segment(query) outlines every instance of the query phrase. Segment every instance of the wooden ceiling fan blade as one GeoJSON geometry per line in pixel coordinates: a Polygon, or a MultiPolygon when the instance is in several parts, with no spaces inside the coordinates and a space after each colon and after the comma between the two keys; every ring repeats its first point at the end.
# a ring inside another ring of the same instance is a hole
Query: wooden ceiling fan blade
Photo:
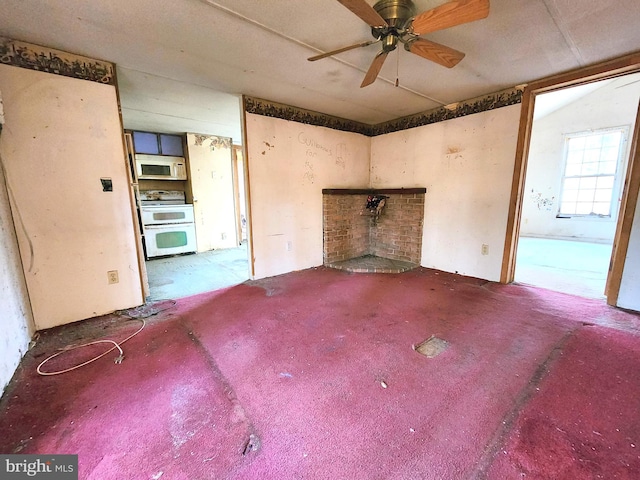
{"type": "Polygon", "coordinates": [[[354,49],[371,45],[380,41],[381,40],[374,40],[370,41],[364,42],[352,45],[335,50],[321,54],[308,58],[308,61],[315,61],[354,49]]]}
{"type": "Polygon", "coordinates": [[[412,22],[414,34],[421,35],[466,23],[486,18],[489,14],[490,4],[489,0],[454,0],[440,6],[417,15],[412,22]]]}
{"type": "Polygon", "coordinates": [[[367,86],[373,83],[376,79],[386,59],[388,52],[382,51],[376,55],[370,66],[360,87],[362,88],[367,86]]]}
{"type": "Polygon", "coordinates": [[[372,27],[383,27],[387,26],[387,22],[364,0],[337,0],[343,5],[369,25],[372,27]]]}
{"type": "Polygon", "coordinates": [[[464,53],[443,45],[423,39],[418,39],[407,44],[407,48],[410,52],[448,68],[452,68],[458,64],[463,59],[465,55],[464,53]]]}

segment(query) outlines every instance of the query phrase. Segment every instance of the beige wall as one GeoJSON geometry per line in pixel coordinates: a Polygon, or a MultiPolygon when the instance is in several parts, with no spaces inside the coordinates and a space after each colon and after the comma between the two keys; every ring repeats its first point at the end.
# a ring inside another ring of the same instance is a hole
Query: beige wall
{"type": "Polygon", "coordinates": [[[195,218],[198,253],[215,249],[236,247],[239,243],[237,235],[233,182],[231,139],[227,139],[228,145],[217,144],[220,137],[188,133],[187,138],[187,145],[189,161],[189,175],[195,218]]]}
{"type": "Polygon", "coordinates": [[[247,137],[256,279],[322,264],[322,188],[381,188],[426,187],[422,259],[422,266],[498,281],[500,276],[515,154],[520,106],[516,105],[372,138],[247,113],[247,137]],[[481,255],[482,244],[489,245],[489,255],[481,255]]]}
{"type": "Polygon", "coordinates": [[[111,86],[3,65],[0,65],[0,89],[3,95],[6,124],[0,139],[0,148],[14,196],[12,207],[15,217],[18,212],[25,226],[18,231],[19,246],[36,327],[42,329],[103,314],[143,303],[131,213],[121,128],[115,88],[111,86]],[[113,180],[113,192],[103,192],[100,180],[103,176],[113,180]],[[119,283],[109,285],[107,273],[111,270],[118,270],[119,283]]]}
{"type": "Polygon", "coordinates": [[[360,188],[368,186],[369,178],[370,138],[361,135],[246,113],[246,135],[253,246],[253,253],[255,260],[255,279],[323,265],[322,201],[322,188],[360,188]]]}
{"type": "Polygon", "coordinates": [[[520,104],[372,138],[371,171],[371,187],[377,188],[426,187],[424,225],[422,244],[422,266],[499,282],[506,228],[520,112],[520,104]],[[489,255],[481,255],[483,243],[489,246],[489,255]]]}

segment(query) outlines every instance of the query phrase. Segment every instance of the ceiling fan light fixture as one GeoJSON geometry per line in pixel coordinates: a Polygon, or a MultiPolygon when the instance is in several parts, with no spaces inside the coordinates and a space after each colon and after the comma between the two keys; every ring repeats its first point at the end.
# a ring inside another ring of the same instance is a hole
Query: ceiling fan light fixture
{"type": "Polygon", "coordinates": [[[390,34],[383,38],[382,49],[383,51],[388,53],[396,49],[398,39],[399,38],[395,35],[390,34]]]}

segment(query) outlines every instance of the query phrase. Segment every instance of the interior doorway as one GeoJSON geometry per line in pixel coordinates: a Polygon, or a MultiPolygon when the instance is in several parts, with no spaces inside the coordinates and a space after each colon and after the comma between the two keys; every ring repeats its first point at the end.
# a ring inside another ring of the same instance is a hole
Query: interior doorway
{"type": "MultiPolygon", "coordinates": [[[[581,85],[587,85],[602,80],[626,77],[629,81],[624,85],[638,83],[630,75],[640,72],[640,54],[631,54],[623,57],[555,76],[542,79],[526,85],[523,93],[519,133],[517,142],[510,204],[509,208],[500,281],[504,283],[513,282],[515,278],[517,253],[522,223],[522,214],[524,199],[527,194],[525,183],[533,125],[534,107],[538,97],[544,94],[581,85]]],[[[637,103],[629,106],[636,108],[633,131],[629,130],[629,156],[619,203],[620,207],[616,224],[612,253],[605,288],[606,302],[610,305],[640,311],[640,288],[637,279],[640,274],[640,250],[633,248],[640,240],[640,108],[637,103]]]]}
{"type": "Polygon", "coordinates": [[[130,169],[132,212],[135,221],[141,281],[146,301],[176,299],[233,286],[249,279],[249,249],[239,221],[242,212],[246,212],[244,171],[243,158],[235,154],[242,147],[232,146],[231,138],[200,134],[160,134],[144,132],[147,136],[172,137],[182,138],[179,154],[169,156],[154,152],[143,155],[136,148],[135,135],[137,131],[125,132],[130,169]],[[149,177],[146,172],[157,165],[163,166],[167,159],[174,163],[181,162],[185,165],[183,176],[169,179],[161,178],[149,177]]]}
{"type": "Polygon", "coordinates": [[[528,152],[514,281],[581,296],[604,299],[607,278],[630,149],[630,136],[636,116],[636,106],[640,97],[640,74],[636,73],[544,93],[536,97],[528,152]]]}

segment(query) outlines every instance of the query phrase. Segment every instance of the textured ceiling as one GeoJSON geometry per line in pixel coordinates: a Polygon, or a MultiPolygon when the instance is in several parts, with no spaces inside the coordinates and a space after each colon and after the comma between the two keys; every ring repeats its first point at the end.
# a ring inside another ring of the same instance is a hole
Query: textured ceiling
{"type": "MultiPolygon", "coordinates": [[[[424,37],[467,53],[465,58],[454,69],[447,69],[403,50],[390,54],[377,82],[363,89],[358,87],[379,46],[373,45],[311,63],[305,59],[318,53],[372,39],[369,27],[335,0],[84,0],[3,0],[0,35],[117,63],[125,127],[177,132],[192,131],[230,136],[240,143],[239,94],[246,94],[371,124],[377,123],[500,90],[554,74],[640,50],[639,0],[492,0],[489,18],[430,34],[424,37]]],[[[444,0],[415,0],[419,12],[443,4],[444,0]]]]}

